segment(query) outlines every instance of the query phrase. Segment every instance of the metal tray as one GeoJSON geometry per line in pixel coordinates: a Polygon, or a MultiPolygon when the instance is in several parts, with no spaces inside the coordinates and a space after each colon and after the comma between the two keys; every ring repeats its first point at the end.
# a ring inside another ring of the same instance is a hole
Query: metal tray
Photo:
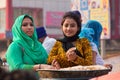
{"type": "Polygon", "coordinates": [[[77,78],[84,79],[88,79],[100,76],[107,74],[108,74],[109,71],[110,73],[111,69],[107,69],[97,70],[71,70],[73,71],[67,70],[45,70],[39,69],[37,70],[40,76],[40,78],[77,78]]]}

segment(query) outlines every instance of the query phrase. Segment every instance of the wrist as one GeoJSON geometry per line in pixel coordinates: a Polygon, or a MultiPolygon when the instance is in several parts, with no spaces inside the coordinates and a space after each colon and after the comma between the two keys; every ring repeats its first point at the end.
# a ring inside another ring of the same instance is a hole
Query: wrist
{"type": "Polygon", "coordinates": [[[38,69],[41,69],[41,65],[40,63],[38,69]]]}
{"type": "Polygon", "coordinates": [[[72,61],[76,61],[78,57],[76,55],[76,58],[72,61]]]}

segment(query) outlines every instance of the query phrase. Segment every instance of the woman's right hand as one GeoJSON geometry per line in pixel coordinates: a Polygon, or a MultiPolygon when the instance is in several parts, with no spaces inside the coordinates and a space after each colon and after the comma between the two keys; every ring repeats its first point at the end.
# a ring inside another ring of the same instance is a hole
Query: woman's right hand
{"type": "Polygon", "coordinates": [[[53,65],[41,64],[40,68],[43,69],[56,69],[56,67],[52,66],[53,65]]]}
{"type": "Polygon", "coordinates": [[[104,64],[104,66],[111,69],[111,71],[113,67],[112,64],[104,64]]]}
{"type": "Polygon", "coordinates": [[[57,68],[51,65],[43,64],[36,64],[38,65],[34,65],[33,69],[36,71],[38,69],[55,69],[57,68]]]}

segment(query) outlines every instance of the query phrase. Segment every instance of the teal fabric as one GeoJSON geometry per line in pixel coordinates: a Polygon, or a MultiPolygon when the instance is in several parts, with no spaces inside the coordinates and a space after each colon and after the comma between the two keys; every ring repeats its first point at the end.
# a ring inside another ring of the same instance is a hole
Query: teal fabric
{"type": "Polygon", "coordinates": [[[95,20],[89,20],[84,26],[84,27],[93,29],[94,30],[93,41],[97,46],[99,49],[100,42],[100,38],[102,30],[103,29],[101,23],[95,20]]]}
{"type": "Polygon", "coordinates": [[[94,30],[91,28],[82,27],[81,31],[79,35],[80,38],[87,38],[90,42],[94,42],[93,41],[94,30]]]}
{"type": "Polygon", "coordinates": [[[34,28],[34,33],[32,37],[30,37],[23,32],[21,28],[22,24],[22,22],[26,16],[30,18],[34,24],[33,20],[34,19],[30,16],[26,14],[23,15],[19,16],[15,21],[12,27],[13,41],[8,48],[7,52],[6,53],[6,58],[9,65],[10,70],[19,69],[32,69],[35,64],[46,64],[46,63],[48,56],[45,50],[42,46],[40,42],[37,39],[37,35],[35,25],[34,28]]]}

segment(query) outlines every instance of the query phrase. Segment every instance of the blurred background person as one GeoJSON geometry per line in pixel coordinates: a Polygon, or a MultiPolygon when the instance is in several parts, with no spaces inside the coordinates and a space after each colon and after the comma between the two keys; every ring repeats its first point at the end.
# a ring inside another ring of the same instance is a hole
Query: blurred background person
{"type": "Polygon", "coordinates": [[[55,38],[51,38],[48,36],[44,27],[40,27],[36,28],[38,40],[40,41],[47,52],[49,54],[56,41],[56,39],[55,38]]]}
{"type": "Polygon", "coordinates": [[[0,80],[10,80],[10,72],[8,71],[4,68],[0,66],[0,80]]]}
{"type": "Polygon", "coordinates": [[[97,46],[97,47],[99,51],[100,45],[100,37],[103,29],[101,23],[95,20],[89,20],[84,27],[91,28],[94,30],[94,34],[92,35],[93,41],[97,46]]]}
{"type": "Polygon", "coordinates": [[[12,70],[14,71],[10,72],[10,80],[40,80],[38,79],[37,79],[34,71],[32,70],[27,71],[29,70],[12,70]]]}
{"type": "MultiPolygon", "coordinates": [[[[95,59],[92,61],[96,61],[94,63],[97,65],[103,65],[104,63],[104,61],[100,54],[96,45],[93,41],[94,30],[91,28],[82,27],[81,32],[79,35],[80,38],[87,38],[90,42],[90,46],[91,44],[93,56],[97,56],[93,58],[95,59]]],[[[86,24],[87,26],[87,23],[86,24]]]]}
{"type": "Polygon", "coordinates": [[[104,64],[104,60],[103,59],[100,55],[99,47],[100,45],[100,38],[102,30],[102,26],[100,22],[93,20],[89,20],[82,29],[80,34],[79,35],[80,38],[87,38],[89,40],[92,47],[92,50],[93,56],[97,56],[95,57],[93,57],[96,64],[101,65],[103,65],[107,67],[112,69],[113,66],[110,64],[104,64]]]}
{"type": "MultiPolygon", "coordinates": [[[[93,35],[95,35],[96,37],[97,33],[96,35],[94,31],[96,29],[88,28],[87,27],[88,27],[89,23],[90,22],[93,20],[89,20],[84,26],[83,25],[80,33],[79,36],[81,38],[87,38],[90,42],[90,44],[92,48],[92,52],[94,57],[93,56],[94,59],[93,60],[95,64],[103,65],[104,63],[104,62],[101,56],[100,55],[100,54],[96,45],[93,41],[93,35]],[[83,28],[85,27],[87,28],[83,28]]],[[[81,15],[79,11],[77,10],[76,10],[72,11],[72,12],[79,16],[81,21],[83,21],[81,19],[81,15]]],[[[93,21],[93,23],[94,25],[95,23],[98,24],[98,26],[101,26],[102,27],[99,22],[95,21],[93,21]]],[[[103,31],[101,30],[100,30],[101,32],[103,31]]],[[[101,35],[101,34],[97,34],[99,35],[101,35]]],[[[96,24],[96,28],[97,26],[96,24]]],[[[100,37],[99,38],[100,40],[100,37]]]]}

